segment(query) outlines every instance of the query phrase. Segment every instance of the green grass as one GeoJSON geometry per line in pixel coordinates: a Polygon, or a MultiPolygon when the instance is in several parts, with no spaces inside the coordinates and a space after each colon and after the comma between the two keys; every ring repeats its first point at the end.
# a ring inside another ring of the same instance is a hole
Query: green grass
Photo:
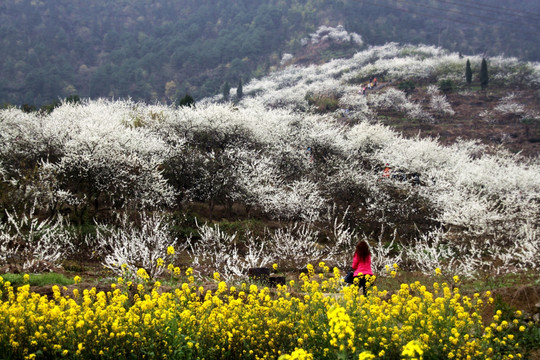
{"type": "MultiPolygon", "coordinates": [[[[68,278],[62,274],[54,273],[47,273],[45,274],[29,274],[29,284],[32,286],[57,285],[70,285],[74,284],[74,279],[68,278]]],[[[8,274],[10,273],[1,275],[4,280],[4,282],[9,281],[14,286],[24,285],[25,283],[23,274],[8,274]]]]}
{"type": "Polygon", "coordinates": [[[540,279],[538,279],[537,273],[530,271],[514,274],[505,274],[494,276],[490,273],[479,275],[476,279],[467,281],[464,284],[467,290],[476,292],[490,290],[513,287],[523,285],[528,285],[535,286],[540,284],[540,279]]]}

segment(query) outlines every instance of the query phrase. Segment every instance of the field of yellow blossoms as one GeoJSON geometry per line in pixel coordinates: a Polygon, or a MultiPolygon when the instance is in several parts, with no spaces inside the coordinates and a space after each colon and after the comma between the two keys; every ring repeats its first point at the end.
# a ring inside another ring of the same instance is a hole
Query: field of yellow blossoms
{"type": "MultiPolygon", "coordinates": [[[[494,300],[489,292],[468,297],[461,294],[455,283],[434,283],[429,286],[414,282],[389,291],[377,288],[375,280],[366,297],[360,294],[356,286],[344,286],[340,271],[320,263],[319,267],[309,266],[299,279],[274,289],[244,283],[235,287],[221,281],[218,273],[214,274],[214,291],[206,289],[195,282],[191,269],[182,272],[181,280],[171,287],[149,279],[142,269],[130,279],[119,277],[108,292],[99,292],[94,289],[69,289],[53,286],[54,298],[33,293],[28,284],[15,288],[0,277],[0,357],[7,359],[151,359],[401,359],[511,359],[524,357],[519,335],[526,333],[528,327],[518,310],[511,321],[504,320],[499,312],[488,321],[482,318],[482,308],[494,300]]],[[[179,279],[171,272],[171,279],[179,279]]]]}

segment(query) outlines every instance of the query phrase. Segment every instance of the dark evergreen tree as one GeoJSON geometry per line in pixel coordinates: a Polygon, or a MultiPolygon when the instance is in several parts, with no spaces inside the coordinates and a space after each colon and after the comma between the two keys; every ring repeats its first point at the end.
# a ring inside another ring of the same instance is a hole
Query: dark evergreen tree
{"type": "Polygon", "coordinates": [[[471,65],[469,59],[467,59],[466,66],[465,75],[467,84],[471,84],[472,82],[472,72],[471,65]]]}
{"type": "Polygon", "coordinates": [[[195,102],[193,97],[188,94],[187,94],[181,99],[179,99],[177,105],[180,107],[190,107],[195,106],[195,102]]]}
{"type": "Polygon", "coordinates": [[[223,86],[223,98],[226,100],[230,99],[229,98],[230,90],[230,86],[228,82],[229,81],[226,81],[223,86]]]}
{"type": "Polygon", "coordinates": [[[480,82],[482,89],[486,89],[488,85],[488,73],[487,62],[485,58],[482,59],[482,60],[480,72],[480,82]]]}
{"type": "Polygon", "coordinates": [[[76,94],[68,96],[65,100],[66,103],[74,104],[78,104],[82,101],[81,100],[79,96],[79,95],[76,94]]]}
{"type": "Polygon", "coordinates": [[[35,106],[33,105],[26,104],[26,103],[21,106],[21,110],[26,113],[30,113],[33,112],[37,110],[35,106]]]}
{"type": "Polygon", "coordinates": [[[243,97],[243,90],[242,79],[240,79],[239,82],[236,93],[237,94],[237,98],[240,99],[243,97]]]}

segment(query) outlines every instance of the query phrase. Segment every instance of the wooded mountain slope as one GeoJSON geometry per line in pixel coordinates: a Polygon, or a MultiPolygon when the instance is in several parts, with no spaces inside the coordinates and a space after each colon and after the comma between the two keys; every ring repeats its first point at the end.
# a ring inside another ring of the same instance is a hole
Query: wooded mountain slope
{"type": "MultiPolygon", "coordinates": [[[[171,102],[188,92],[197,98],[218,93],[226,80],[232,85],[264,74],[278,64],[284,52],[294,53],[302,49],[302,41],[322,25],[334,26],[343,25],[347,31],[360,34],[367,45],[380,44],[390,41],[433,44],[464,53],[515,56],[528,60],[539,60],[540,52],[536,39],[540,15],[540,4],[536,1],[510,1],[495,0],[476,2],[423,0],[419,2],[400,0],[363,1],[343,0],[271,0],[263,2],[240,0],[192,1],[157,0],[150,2],[141,0],[119,1],[39,0],[4,0],[0,4],[0,103],[41,105],[74,94],[84,97],[130,97],[136,100],[171,102]]],[[[343,46],[325,52],[326,58],[343,56],[343,46]]]]}

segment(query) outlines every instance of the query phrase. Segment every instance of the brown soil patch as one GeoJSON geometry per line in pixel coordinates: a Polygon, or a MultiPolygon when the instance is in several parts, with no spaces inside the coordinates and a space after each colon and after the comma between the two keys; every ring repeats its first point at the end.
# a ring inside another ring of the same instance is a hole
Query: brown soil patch
{"type": "MultiPolygon", "coordinates": [[[[524,156],[531,157],[540,155],[540,120],[522,122],[523,115],[512,115],[499,113],[495,108],[505,96],[511,93],[515,95],[515,102],[523,106],[527,114],[540,114],[540,94],[538,89],[524,88],[494,88],[486,92],[479,90],[470,90],[466,93],[456,90],[445,95],[455,112],[454,116],[435,116],[435,123],[428,123],[403,119],[403,114],[386,114],[382,122],[407,136],[414,137],[418,136],[438,138],[443,144],[448,145],[454,143],[459,138],[469,140],[478,140],[487,145],[501,146],[514,153],[519,153],[524,156]]],[[[411,94],[410,99],[422,105],[425,110],[429,112],[429,96],[423,88],[418,88],[411,94]]]]}

